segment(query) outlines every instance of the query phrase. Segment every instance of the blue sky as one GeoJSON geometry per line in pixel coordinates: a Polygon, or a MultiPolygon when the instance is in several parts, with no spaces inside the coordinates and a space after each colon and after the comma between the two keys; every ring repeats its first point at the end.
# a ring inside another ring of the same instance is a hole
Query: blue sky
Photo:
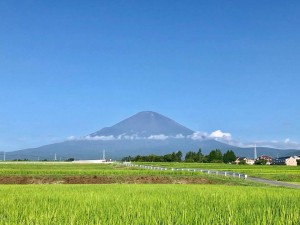
{"type": "Polygon", "coordinates": [[[70,136],[80,137],[116,123],[140,111],[149,110],[161,113],[194,130],[210,133],[217,130],[231,134],[232,142],[241,145],[256,143],[276,147],[300,147],[300,104],[298,99],[300,95],[300,24],[300,1],[255,1],[249,0],[213,1],[67,1],[0,1],[0,152],[38,146],[65,140],[70,136]]]}

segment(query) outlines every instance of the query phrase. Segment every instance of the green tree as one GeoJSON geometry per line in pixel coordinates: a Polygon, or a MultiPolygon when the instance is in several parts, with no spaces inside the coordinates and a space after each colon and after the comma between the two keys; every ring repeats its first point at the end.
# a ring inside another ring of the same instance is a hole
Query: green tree
{"type": "Polygon", "coordinates": [[[71,162],[75,160],[76,159],[72,158],[69,158],[64,161],[71,162]]]}
{"type": "Polygon", "coordinates": [[[135,159],[130,156],[125,156],[127,157],[123,157],[122,159],[123,163],[125,160],[127,162],[132,161],[135,159]]]}
{"type": "Polygon", "coordinates": [[[203,156],[202,151],[200,147],[197,153],[197,156],[196,161],[199,162],[203,162],[204,160],[204,154],[203,156]]]}
{"type": "Polygon", "coordinates": [[[213,150],[209,153],[208,158],[208,162],[213,162],[218,163],[223,162],[223,157],[222,152],[218,149],[214,150],[213,150]]]}
{"type": "Polygon", "coordinates": [[[241,159],[239,163],[239,165],[246,165],[246,160],[242,159],[241,159]]]}
{"type": "Polygon", "coordinates": [[[257,165],[266,165],[267,161],[266,159],[259,159],[257,160],[256,160],[254,164],[257,165]]]}
{"type": "Polygon", "coordinates": [[[203,162],[204,158],[203,154],[202,153],[201,149],[199,149],[197,153],[192,151],[187,152],[185,156],[185,161],[188,162],[203,162]]]}
{"type": "Polygon", "coordinates": [[[172,162],[173,158],[171,154],[167,154],[163,156],[164,163],[165,162],[172,162]]]}
{"type": "Polygon", "coordinates": [[[141,158],[143,158],[139,155],[137,155],[134,159],[133,161],[137,161],[135,162],[141,161],[141,158]]]}
{"type": "Polygon", "coordinates": [[[236,156],[234,152],[232,150],[228,150],[225,154],[224,152],[223,158],[223,162],[226,163],[230,163],[235,161],[236,160],[236,156]]]}
{"type": "Polygon", "coordinates": [[[182,160],[182,153],[179,149],[179,151],[177,151],[176,155],[175,153],[176,157],[176,162],[181,162],[182,160]]]}
{"type": "Polygon", "coordinates": [[[190,151],[186,153],[185,158],[185,162],[197,162],[198,160],[197,153],[193,152],[194,151],[190,151]]]}

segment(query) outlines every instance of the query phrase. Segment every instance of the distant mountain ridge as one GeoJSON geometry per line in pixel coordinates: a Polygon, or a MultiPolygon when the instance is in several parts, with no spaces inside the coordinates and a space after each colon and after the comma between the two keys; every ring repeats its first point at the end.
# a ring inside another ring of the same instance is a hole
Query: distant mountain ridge
{"type": "MultiPolygon", "coordinates": [[[[83,159],[94,159],[101,158],[104,149],[108,158],[115,159],[120,159],[126,156],[147,155],[152,154],[163,155],[174,151],[181,150],[184,154],[188,151],[197,151],[200,147],[203,153],[207,154],[214,149],[219,149],[224,152],[228,150],[233,150],[239,156],[253,157],[253,148],[242,148],[226,144],[204,136],[200,137],[194,138],[194,131],[158,113],[150,111],[143,111],[132,116],[110,127],[104,128],[82,138],[70,140],[58,143],[6,153],[6,159],[24,159],[37,160],[45,159],[52,160],[56,157],[63,160],[68,158],[83,159]]],[[[291,154],[300,155],[300,150],[284,150],[260,147],[256,147],[258,155],[269,155],[273,157],[280,156],[285,156],[291,154]]]]}

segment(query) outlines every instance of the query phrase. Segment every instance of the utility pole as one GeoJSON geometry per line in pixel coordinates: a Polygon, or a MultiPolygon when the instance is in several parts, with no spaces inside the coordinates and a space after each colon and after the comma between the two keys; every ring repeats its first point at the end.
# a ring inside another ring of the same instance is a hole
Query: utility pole
{"type": "Polygon", "coordinates": [[[55,152],[55,155],[54,160],[57,161],[57,157],[55,152]]]}
{"type": "Polygon", "coordinates": [[[254,152],[254,160],[258,159],[257,158],[257,154],[256,145],[255,143],[254,152]]]}
{"type": "Polygon", "coordinates": [[[6,161],[6,155],[4,154],[6,154],[4,150],[3,155],[3,161],[6,161]]]}
{"type": "Polygon", "coordinates": [[[103,160],[105,160],[105,150],[103,150],[103,160]]]}

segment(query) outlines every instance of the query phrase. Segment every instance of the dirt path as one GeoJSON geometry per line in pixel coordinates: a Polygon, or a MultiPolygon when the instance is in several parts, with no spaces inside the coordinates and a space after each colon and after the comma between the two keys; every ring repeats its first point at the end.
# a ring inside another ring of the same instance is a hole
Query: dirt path
{"type": "Polygon", "coordinates": [[[214,182],[209,179],[198,177],[181,177],[159,176],[100,176],[77,176],[59,177],[61,178],[55,177],[50,177],[46,176],[40,177],[15,176],[0,176],[0,184],[111,184],[115,183],[138,184],[210,184],[214,182]]]}
{"type": "Polygon", "coordinates": [[[300,185],[294,184],[289,183],[285,182],[270,180],[261,178],[249,177],[246,179],[253,181],[266,184],[269,185],[276,186],[280,186],[293,188],[300,189],[300,185]]]}

